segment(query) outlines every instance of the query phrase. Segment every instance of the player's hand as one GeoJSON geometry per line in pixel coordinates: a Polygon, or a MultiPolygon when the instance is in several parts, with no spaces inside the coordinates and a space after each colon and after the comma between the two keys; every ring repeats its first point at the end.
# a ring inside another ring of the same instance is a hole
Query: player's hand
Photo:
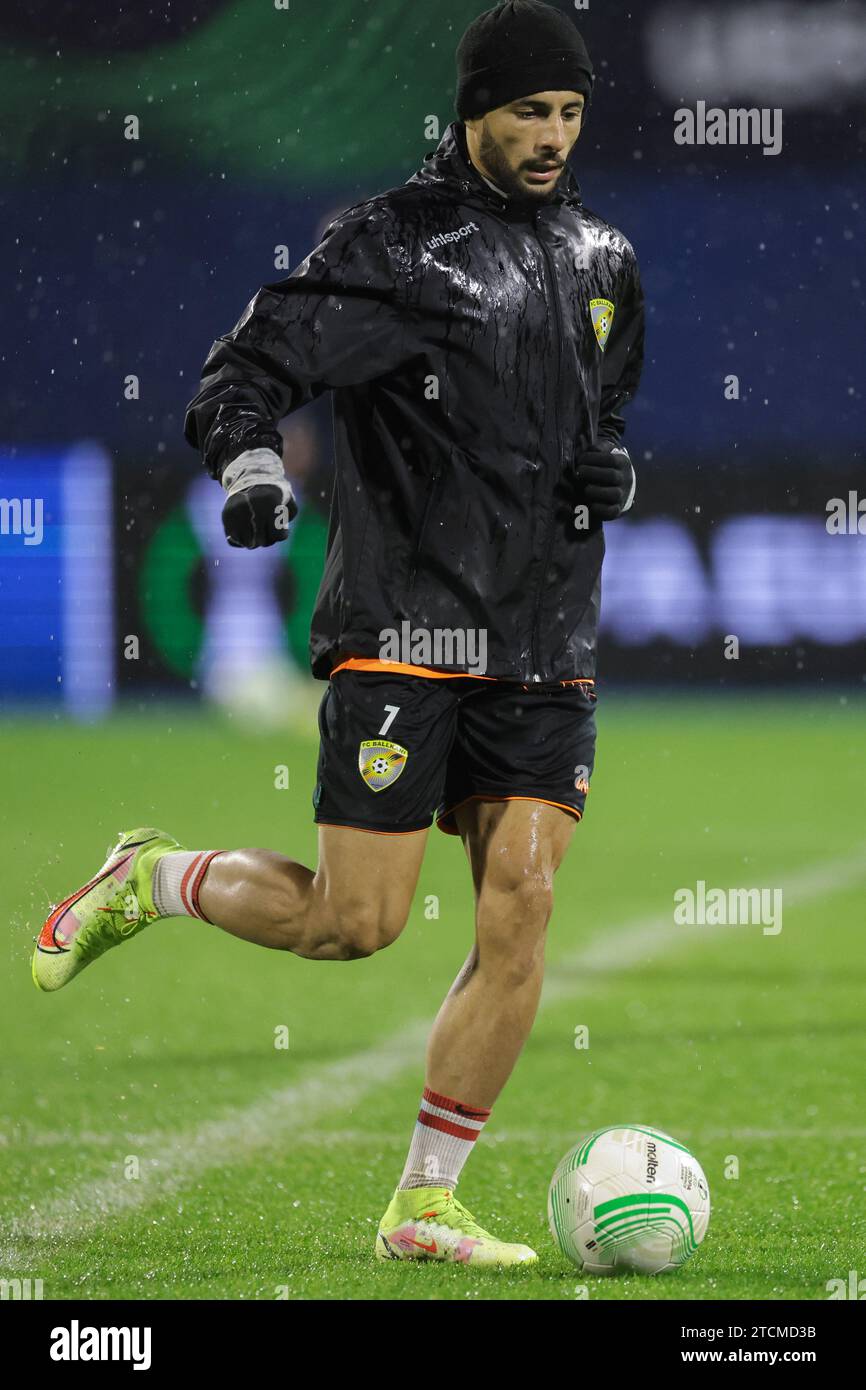
{"type": "Polygon", "coordinates": [[[581,500],[587,505],[591,519],[605,521],[615,519],[631,507],[634,497],[636,481],[633,465],[625,448],[602,443],[580,455],[577,460],[577,476],[581,491],[581,500]]]}
{"type": "Polygon", "coordinates": [[[221,482],[228,495],[222,513],[223,526],[229,545],[251,549],[271,545],[287,538],[290,521],[297,515],[298,507],[279,456],[270,448],[258,448],[244,452],[225,467],[221,482]]]}

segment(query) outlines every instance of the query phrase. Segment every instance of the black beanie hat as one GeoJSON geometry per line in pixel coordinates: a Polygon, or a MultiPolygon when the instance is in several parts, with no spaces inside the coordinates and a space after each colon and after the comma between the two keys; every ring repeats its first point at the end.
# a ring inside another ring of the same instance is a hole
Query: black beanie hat
{"type": "Polygon", "coordinates": [[[455,108],[460,120],[471,119],[521,97],[542,91],[575,91],[584,94],[588,109],[594,82],[593,67],[583,40],[569,17],[541,0],[505,0],[494,8],[479,15],[465,32],[457,48],[458,79],[455,108]]]}

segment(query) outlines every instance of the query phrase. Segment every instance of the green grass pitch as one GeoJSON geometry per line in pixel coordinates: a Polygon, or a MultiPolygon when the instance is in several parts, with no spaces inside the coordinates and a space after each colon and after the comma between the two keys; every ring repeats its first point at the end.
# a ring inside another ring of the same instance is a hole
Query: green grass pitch
{"type": "Polygon", "coordinates": [[[28,975],[32,939],[48,907],[91,874],[118,829],[154,822],[192,847],[272,846],[311,864],[316,850],[310,807],[316,748],[311,731],[253,735],[214,715],[174,709],[124,713],[93,729],[47,720],[7,720],[2,729],[2,1077],[0,1081],[0,1278],[42,1278],[45,1298],[576,1299],[586,1287],[590,1299],[827,1299],[827,1281],[866,1275],[866,1157],[863,908],[866,850],[863,822],[864,704],[838,696],[644,699],[611,693],[600,700],[598,763],[588,810],[558,877],[546,992],[532,1037],[460,1182],[459,1195],[484,1225],[540,1251],[537,1268],[496,1273],[435,1265],[381,1265],[371,1258],[376,1225],[400,1173],[420,1093],[425,1032],[472,942],[470,879],[459,841],[432,831],[413,912],[402,939],[373,959],[321,964],[248,946],[196,921],[162,922],[103,959],[57,996],[39,996],[28,975]],[[709,1179],[713,1208],[707,1240],[682,1271],[656,1279],[583,1277],[558,1254],[546,1226],[546,1188],[557,1160],[587,1130],[623,1120],[662,1127],[694,1150],[709,1179]],[[783,888],[783,931],[769,936],[759,926],[675,928],[672,894],[701,878],[709,885],[783,888]],[[274,787],[276,765],[289,767],[289,789],[274,787]],[[577,1026],[589,1027],[589,1048],[574,1048],[577,1026]],[[439,918],[424,915],[429,895],[439,898],[439,918]],[[288,1049],[274,1047],[277,1029],[288,1029],[288,1049]]]}

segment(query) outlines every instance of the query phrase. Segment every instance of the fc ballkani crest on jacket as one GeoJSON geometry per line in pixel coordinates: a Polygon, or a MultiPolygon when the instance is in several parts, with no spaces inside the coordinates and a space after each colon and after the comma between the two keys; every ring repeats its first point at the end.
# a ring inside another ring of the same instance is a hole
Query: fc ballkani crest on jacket
{"type": "Polygon", "coordinates": [[[611,328],[616,306],[610,301],[603,298],[595,298],[590,301],[590,311],[594,330],[600,347],[604,351],[611,328]]]}

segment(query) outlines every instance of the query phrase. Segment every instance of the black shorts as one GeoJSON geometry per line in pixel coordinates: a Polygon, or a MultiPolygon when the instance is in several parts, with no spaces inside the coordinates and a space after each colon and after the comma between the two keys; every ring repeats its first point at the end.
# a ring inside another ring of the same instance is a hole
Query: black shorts
{"type": "Polygon", "coordinates": [[[319,709],[320,752],[314,801],[315,821],[387,834],[409,833],[428,828],[435,816],[441,830],[457,835],[453,811],[472,797],[495,800],[530,799],[552,804],[581,819],[593,769],[596,732],[594,682],[587,681],[564,686],[536,686],[459,677],[437,678],[343,669],[332,677],[319,709]]]}

